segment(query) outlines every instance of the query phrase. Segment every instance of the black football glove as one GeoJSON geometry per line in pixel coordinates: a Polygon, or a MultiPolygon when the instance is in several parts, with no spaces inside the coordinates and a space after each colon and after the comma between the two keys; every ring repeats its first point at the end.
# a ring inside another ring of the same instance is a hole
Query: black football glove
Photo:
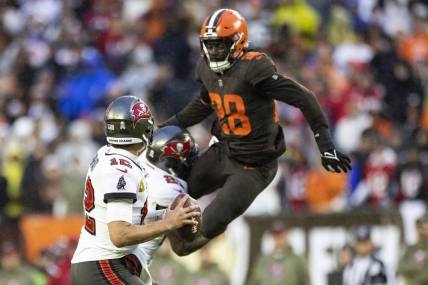
{"type": "Polygon", "coordinates": [[[341,172],[345,172],[345,173],[351,170],[351,164],[350,166],[351,161],[349,157],[346,155],[334,149],[332,149],[321,154],[321,161],[323,166],[327,171],[339,173],[341,172]]]}
{"type": "Polygon", "coordinates": [[[339,173],[344,172],[351,170],[351,162],[350,158],[346,155],[336,150],[330,136],[328,129],[322,126],[315,134],[315,139],[321,154],[321,161],[323,166],[327,171],[339,173]]]}

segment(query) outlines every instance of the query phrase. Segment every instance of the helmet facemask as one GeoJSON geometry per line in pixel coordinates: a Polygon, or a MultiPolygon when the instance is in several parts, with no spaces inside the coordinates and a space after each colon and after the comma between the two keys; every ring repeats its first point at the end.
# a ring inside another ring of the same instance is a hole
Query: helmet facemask
{"type": "Polygon", "coordinates": [[[233,60],[240,56],[235,54],[235,43],[239,41],[241,37],[239,34],[236,34],[232,37],[207,37],[201,38],[201,47],[207,61],[211,70],[220,73],[226,70],[232,66],[233,60]]]}
{"type": "Polygon", "coordinates": [[[145,130],[142,135],[142,140],[141,147],[138,151],[139,155],[144,152],[145,149],[151,144],[153,137],[153,127],[154,125],[153,120],[149,120],[148,123],[151,127],[145,129],[145,130]]]}
{"type": "Polygon", "coordinates": [[[172,158],[168,157],[170,158],[165,158],[156,164],[156,166],[162,169],[163,169],[172,175],[180,178],[184,180],[187,179],[190,172],[191,167],[191,163],[187,161],[183,161],[183,159],[172,158]]]}
{"type": "Polygon", "coordinates": [[[153,133],[154,125],[153,120],[149,120],[148,123],[149,123],[151,127],[147,128],[146,129],[143,133],[142,136],[143,143],[145,144],[145,147],[151,144],[153,137],[153,133]]]}

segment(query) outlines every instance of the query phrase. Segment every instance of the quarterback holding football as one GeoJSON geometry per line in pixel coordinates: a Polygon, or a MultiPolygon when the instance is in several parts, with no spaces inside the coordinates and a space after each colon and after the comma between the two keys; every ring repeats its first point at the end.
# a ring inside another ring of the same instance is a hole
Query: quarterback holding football
{"type": "Polygon", "coordinates": [[[82,229],[77,248],[72,259],[72,283],[78,285],[111,284],[147,284],[140,279],[140,272],[143,266],[132,252],[137,249],[138,244],[149,241],[168,233],[185,225],[197,225],[196,217],[200,215],[199,209],[197,205],[184,206],[189,197],[183,197],[173,209],[166,209],[161,219],[148,223],[143,222],[149,213],[145,178],[147,174],[138,160],[140,155],[151,142],[153,134],[153,118],[147,105],[139,98],[132,96],[122,96],[112,102],[107,109],[105,116],[105,131],[108,144],[100,148],[93,159],[87,173],[84,194],[85,223],[82,229]]]}

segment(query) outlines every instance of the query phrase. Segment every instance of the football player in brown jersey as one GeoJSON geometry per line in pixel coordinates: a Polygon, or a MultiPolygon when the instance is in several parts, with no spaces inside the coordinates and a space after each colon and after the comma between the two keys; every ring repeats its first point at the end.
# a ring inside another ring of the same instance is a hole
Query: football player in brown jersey
{"type": "MultiPolygon", "coordinates": [[[[312,92],[292,79],[278,73],[274,63],[266,54],[248,50],[249,42],[247,21],[236,11],[229,9],[219,9],[207,17],[203,23],[200,33],[200,41],[203,58],[197,67],[197,80],[202,83],[200,95],[192,101],[182,110],[162,125],[177,125],[184,128],[197,124],[216,110],[217,117],[212,132],[220,141],[213,145],[195,161],[188,179],[189,194],[195,198],[217,191],[216,199],[203,211],[201,232],[203,236],[210,239],[224,232],[228,224],[246,210],[260,192],[272,181],[278,166],[277,159],[286,150],[282,129],[278,122],[276,99],[301,109],[313,132],[320,151],[322,164],[329,171],[340,173],[351,169],[349,157],[336,149],[330,137],[327,121],[315,97],[312,92]]],[[[197,246],[188,250],[196,250],[197,246]]]]}

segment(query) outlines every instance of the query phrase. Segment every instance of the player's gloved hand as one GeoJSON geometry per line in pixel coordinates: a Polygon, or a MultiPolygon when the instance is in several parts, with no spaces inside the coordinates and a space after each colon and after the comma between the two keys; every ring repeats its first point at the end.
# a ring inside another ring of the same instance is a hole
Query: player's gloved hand
{"type": "Polygon", "coordinates": [[[315,132],[315,139],[321,154],[321,161],[323,166],[327,171],[339,173],[344,172],[351,170],[351,160],[347,155],[342,153],[335,148],[330,136],[328,129],[323,127],[315,132]]]}
{"type": "Polygon", "coordinates": [[[350,170],[351,170],[351,164],[350,166],[351,161],[349,157],[346,155],[334,149],[332,149],[321,154],[321,161],[323,166],[327,171],[339,173],[341,172],[345,172],[345,173],[350,170]]]}

